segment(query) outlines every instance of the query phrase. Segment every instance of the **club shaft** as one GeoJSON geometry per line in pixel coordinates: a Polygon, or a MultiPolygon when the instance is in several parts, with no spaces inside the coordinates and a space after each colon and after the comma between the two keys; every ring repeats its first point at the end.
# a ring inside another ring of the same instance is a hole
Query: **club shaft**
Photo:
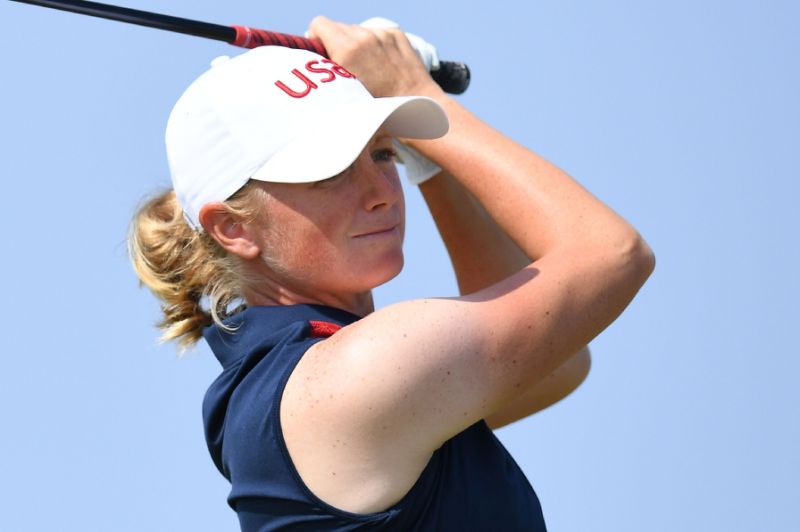
{"type": "Polygon", "coordinates": [[[202,37],[232,43],[236,37],[236,30],[232,27],[133,9],[82,0],[11,0],[19,2],[92,16],[112,20],[202,37]]]}
{"type": "MultiPolygon", "coordinates": [[[[242,26],[226,26],[101,3],[82,0],[11,0],[18,2],[138,25],[222,41],[233,45],[248,48],[265,45],[273,45],[310,50],[327,57],[323,43],[319,40],[242,26]]],[[[431,72],[432,77],[445,91],[455,94],[463,93],[470,83],[470,72],[468,67],[461,62],[440,61],[440,69],[431,72]]]]}

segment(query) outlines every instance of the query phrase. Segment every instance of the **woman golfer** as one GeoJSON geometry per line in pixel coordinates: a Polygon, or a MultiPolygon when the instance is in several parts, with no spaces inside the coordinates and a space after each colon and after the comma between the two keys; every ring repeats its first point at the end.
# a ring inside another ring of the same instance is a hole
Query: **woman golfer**
{"type": "Polygon", "coordinates": [[[185,91],[170,114],[166,137],[174,190],[150,201],[137,214],[131,234],[132,259],[143,282],[163,301],[165,338],[189,345],[204,336],[223,368],[209,389],[202,405],[207,442],[215,464],[232,485],[229,501],[245,530],[545,530],[540,503],[523,473],[493,434],[491,429],[527,416],[569,394],[589,371],[586,345],[621,313],[654,269],[654,254],[633,227],[557,168],[485,124],[437,88],[401,31],[367,29],[318,18],[311,25],[312,34],[323,41],[331,60],[303,51],[268,46],[217,62],[185,91]],[[396,276],[403,266],[404,202],[395,162],[395,138],[445,169],[420,187],[451,256],[462,295],[407,301],[375,311],[370,290],[396,276]]]}

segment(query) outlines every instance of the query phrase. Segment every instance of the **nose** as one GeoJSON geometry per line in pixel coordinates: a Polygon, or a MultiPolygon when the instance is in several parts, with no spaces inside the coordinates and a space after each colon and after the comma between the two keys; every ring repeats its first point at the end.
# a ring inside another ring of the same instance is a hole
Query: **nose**
{"type": "Polygon", "coordinates": [[[356,162],[356,173],[359,182],[363,206],[368,211],[384,208],[390,208],[399,202],[402,195],[402,190],[394,163],[374,160],[366,149],[360,155],[356,162]]]}

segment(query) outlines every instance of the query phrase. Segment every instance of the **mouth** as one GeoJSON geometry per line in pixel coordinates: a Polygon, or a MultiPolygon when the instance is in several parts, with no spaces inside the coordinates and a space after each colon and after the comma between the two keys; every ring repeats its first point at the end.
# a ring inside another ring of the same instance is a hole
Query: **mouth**
{"type": "Polygon", "coordinates": [[[399,224],[395,224],[377,229],[368,231],[354,235],[352,238],[356,238],[377,237],[387,235],[392,235],[396,233],[399,228],[399,224]]]}

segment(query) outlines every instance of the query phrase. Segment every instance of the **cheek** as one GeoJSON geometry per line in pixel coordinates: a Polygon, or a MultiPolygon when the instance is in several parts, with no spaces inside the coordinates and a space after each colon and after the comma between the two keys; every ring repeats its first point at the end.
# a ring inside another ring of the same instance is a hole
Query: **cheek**
{"type": "MultiPolygon", "coordinates": [[[[346,232],[346,227],[336,212],[318,212],[321,216],[311,219],[294,212],[276,216],[271,227],[265,232],[262,258],[272,270],[299,281],[308,281],[319,276],[321,271],[329,270],[342,261],[341,252],[341,243],[346,232]]],[[[328,211],[326,207],[321,207],[319,211],[328,211]]]]}
{"type": "Polygon", "coordinates": [[[363,289],[362,284],[380,284],[397,274],[402,267],[402,237],[405,227],[404,213],[405,209],[400,177],[395,174],[386,176],[398,193],[397,201],[393,206],[401,220],[399,240],[392,243],[384,242],[372,247],[357,243],[350,238],[349,234],[363,225],[359,219],[358,197],[355,191],[350,191],[345,187],[328,195],[324,201],[313,201],[307,196],[300,202],[279,201],[272,206],[269,226],[264,231],[262,258],[270,269],[292,284],[301,284],[313,289],[335,289],[340,290],[363,289]]]}

